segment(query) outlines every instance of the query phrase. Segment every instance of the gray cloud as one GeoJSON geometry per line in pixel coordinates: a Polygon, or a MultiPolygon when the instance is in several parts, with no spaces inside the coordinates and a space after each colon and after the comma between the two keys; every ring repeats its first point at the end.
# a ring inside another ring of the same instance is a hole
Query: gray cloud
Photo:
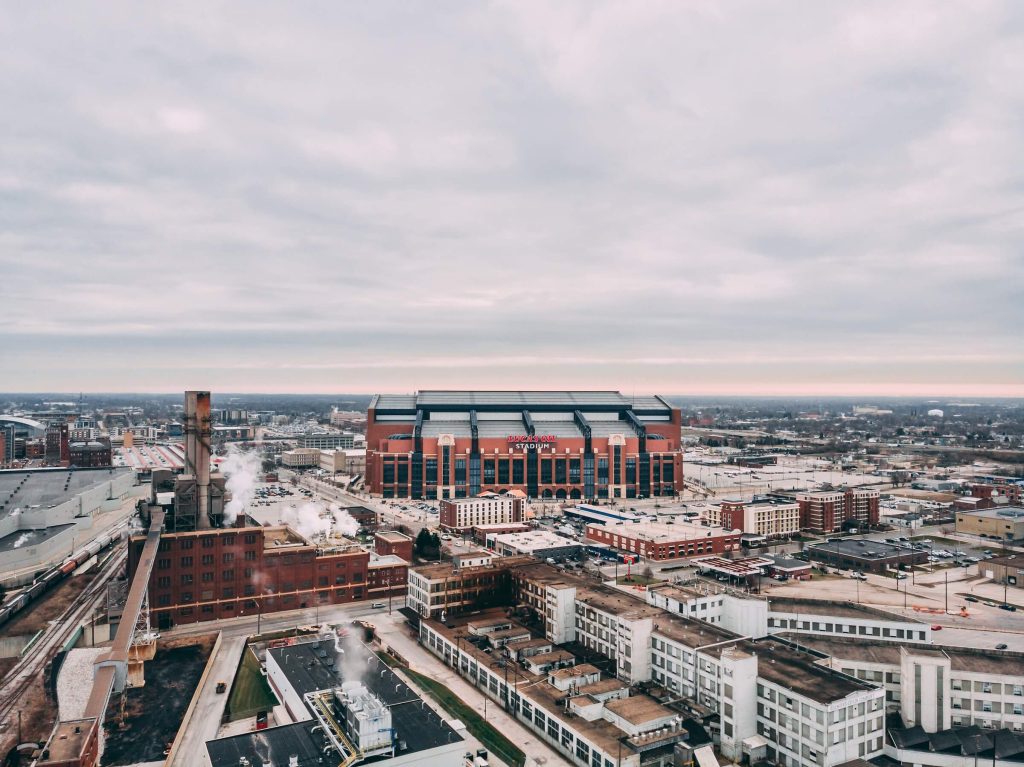
{"type": "Polygon", "coordinates": [[[220,4],[144,7],[126,3],[14,4],[0,16],[0,340],[0,389],[173,390],[189,386],[242,390],[397,390],[438,386],[594,386],[672,392],[746,391],[1024,393],[1024,348],[1020,343],[1024,185],[1024,14],[1014,2],[810,4],[535,3],[220,4]]]}

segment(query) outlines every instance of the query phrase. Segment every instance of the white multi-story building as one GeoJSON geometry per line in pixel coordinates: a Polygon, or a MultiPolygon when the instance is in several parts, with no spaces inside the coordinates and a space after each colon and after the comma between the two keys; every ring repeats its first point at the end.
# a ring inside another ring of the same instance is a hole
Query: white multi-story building
{"type": "Polygon", "coordinates": [[[752,501],[725,500],[720,504],[707,506],[704,513],[705,518],[712,526],[719,526],[729,530],[738,530],[747,535],[754,535],[770,539],[792,536],[800,531],[800,509],[798,503],[771,498],[756,498],[752,501]]]}
{"type": "Polygon", "coordinates": [[[884,687],[890,711],[899,711],[907,727],[918,725],[927,733],[972,725],[988,730],[1005,728],[1018,733],[1024,732],[1024,653],[996,652],[956,647],[899,647],[888,643],[794,637],[795,641],[830,658],[824,662],[850,675],[884,687]]]}
{"type": "Polygon", "coordinates": [[[523,518],[523,499],[517,495],[486,492],[474,497],[445,500],[440,501],[439,523],[442,528],[455,531],[463,531],[482,525],[519,523],[523,518]]]}
{"type": "Polygon", "coordinates": [[[289,468],[307,468],[319,466],[320,461],[320,450],[315,448],[296,448],[281,453],[280,457],[282,465],[289,468]]]}
{"type": "Polygon", "coordinates": [[[864,605],[805,599],[775,598],[767,600],[712,588],[694,588],[675,585],[666,585],[648,589],[645,594],[648,603],[678,615],[707,622],[742,636],[758,638],[774,634],[786,633],[845,638],[851,637],[911,644],[930,644],[933,640],[931,626],[925,623],[864,605]]]}

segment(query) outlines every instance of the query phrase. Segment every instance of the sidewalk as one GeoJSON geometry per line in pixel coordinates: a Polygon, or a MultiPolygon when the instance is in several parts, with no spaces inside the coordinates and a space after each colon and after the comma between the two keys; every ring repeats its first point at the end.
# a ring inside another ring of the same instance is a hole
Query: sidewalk
{"type": "Polygon", "coordinates": [[[526,767],[544,765],[548,767],[571,767],[570,763],[554,751],[536,735],[502,710],[499,703],[484,696],[480,691],[426,650],[411,636],[402,616],[396,614],[390,616],[380,615],[373,621],[383,645],[393,647],[409,664],[412,669],[427,675],[445,685],[468,705],[484,716],[486,700],[486,719],[500,730],[526,754],[526,767]]]}
{"type": "Polygon", "coordinates": [[[245,637],[223,637],[217,654],[210,659],[211,666],[192,714],[170,767],[210,767],[210,762],[205,742],[216,738],[229,694],[216,692],[217,681],[229,681],[233,679],[245,646],[245,637]]]}

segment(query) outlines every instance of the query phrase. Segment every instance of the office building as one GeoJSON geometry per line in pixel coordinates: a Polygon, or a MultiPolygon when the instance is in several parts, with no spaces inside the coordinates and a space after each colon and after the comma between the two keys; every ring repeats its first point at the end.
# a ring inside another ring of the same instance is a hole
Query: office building
{"type": "Polygon", "coordinates": [[[320,450],[316,448],[296,448],[294,449],[285,451],[280,454],[281,464],[286,467],[296,469],[319,467],[320,463],[320,450]]]}
{"type": "Polygon", "coordinates": [[[680,411],[658,397],[627,397],[617,392],[424,391],[414,395],[376,395],[369,405],[367,431],[367,487],[375,494],[390,497],[450,499],[472,497],[488,491],[504,494],[515,489],[531,499],[631,498],[675,495],[682,490],[682,456],[680,452],[680,411]]]}
{"type": "Polygon", "coordinates": [[[354,449],[356,447],[357,435],[351,432],[313,432],[298,436],[298,448],[311,448],[322,450],[354,449]]]}

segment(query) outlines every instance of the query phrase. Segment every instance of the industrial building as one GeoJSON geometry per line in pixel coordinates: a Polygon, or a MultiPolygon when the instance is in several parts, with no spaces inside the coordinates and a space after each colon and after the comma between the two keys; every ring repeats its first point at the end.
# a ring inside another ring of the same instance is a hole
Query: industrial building
{"type": "Polygon", "coordinates": [[[460,533],[471,528],[483,525],[519,523],[523,521],[523,498],[521,494],[487,492],[470,498],[459,498],[441,501],[439,507],[439,524],[444,529],[460,533]]]}
{"type": "Polygon", "coordinates": [[[294,723],[250,733],[208,741],[206,746],[212,767],[276,765],[302,767],[325,764],[359,765],[365,762],[386,767],[461,767],[466,747],[462,724],[457,731],[450,722],[436,713],[400,677],[362,645],[349,641],[341,648],[331,636],[307,639],[268,649],[266,655],[267,678],[294,723]]]}
{"type": "Polygon", "coordinates": [[[1024,589],[1024,555],[1017,554],[1006,556],[1000,556],[980,562],[978,566],[979,574],[990,579],[993,583],[1004,584],[1024,589]]]}
{"type": "Polygon", "coordinates": [[[183,472],[175,478],[173,487],[174,499],[173,510],[167,519],[168,532],[186,531],[221,527],[226,499],[226,484],[223,475],[211,471],[211,400],[209,391],[186,391],[183,418],[184,443],[185,447],[183,472]]]}
{"type": "Polygon", "coordinates": [[[586,532],[587,540],[606,544],[623,552],[656,561],[712,555],[719,555],[740,549],[740,532],[683,521],[677,521],[671,524],[648,522],[639,522],[614,525],[587,525],[586,532]]]}
{"type": "Polygon", "coordinates": [[[79,442],[70,442],[69,447],[69,464],[77,468],[103,468],[112,466],[112,452],[109,439],[101,438],[92,440],[79,442]]]}
{"type": "Polygon", "coordinates": [[[319,466],[322,470],[338,474],[343,474],[352,476],[364,474],[366,465],[366,449],[336,449],[334,450],[320,450],[319,459],[319,466]]]}
{"type": "Polygon", "coordinates": [[[17,571],[32,570],[70,554],[77,536],[84,540],[86,532],[92,528],[94,513],[119,507],[125,498],[137,492],[135,475],[129,469],[42,469],[0,472],[0,573],[12,579],[17,571]]]}
{"type": "Polygon", "coordinates": [[[413,395],[374,395],[368,410],[367,437],[367,488],[386,498],[399,497],[448,499],[472,497],[486,491],[502,494],[514,489],[533,499],[647,498],[676,495],[682,488],[682,456],[680,452],[680,411],[658,397],[628,397],[613,391],[532,392],[528,391],[423,391],[413,395]]]}
{"type": "Polygon", "coordinates": [[[532,530],[524,532],[488,535],[485,540],[487,546],[501,556],[529,555],[539,559],[550,559],[558,561],[579,556],[583,547],[579,542],[546,530],[532,530]]]}
{"type": "Polygon", "coordinates": [[[1024,539],[1024,506],[990,508],[973,511],[957,511],[955,517],[956,528],[957,532],[1009,541],[1024,539]]]}
{"type": "MultiPolygon", "coordinates": [[[[163,534],[158,557],[149,579],[150,609],[158,628],[224,618],[403,595],[405,591],[408,562],[394,556],[378,556],[355,544],[317,546],[289,528],[254,526],[163,534]]],[[[130,542],[128,572],[133,575],[145,539],[139,535],[130,542]]]]}
{"type": "Polygon", "coordinates": [[[843,569],[849,569],[861,572],[881,573],[890,570],[917,564],[922,564],[928,562],[928,552],[913,548],[895,545],[873,540],[851,539],[838,539],[823,543],[810,545],[805,549],[811,561],[843,569]]]}

